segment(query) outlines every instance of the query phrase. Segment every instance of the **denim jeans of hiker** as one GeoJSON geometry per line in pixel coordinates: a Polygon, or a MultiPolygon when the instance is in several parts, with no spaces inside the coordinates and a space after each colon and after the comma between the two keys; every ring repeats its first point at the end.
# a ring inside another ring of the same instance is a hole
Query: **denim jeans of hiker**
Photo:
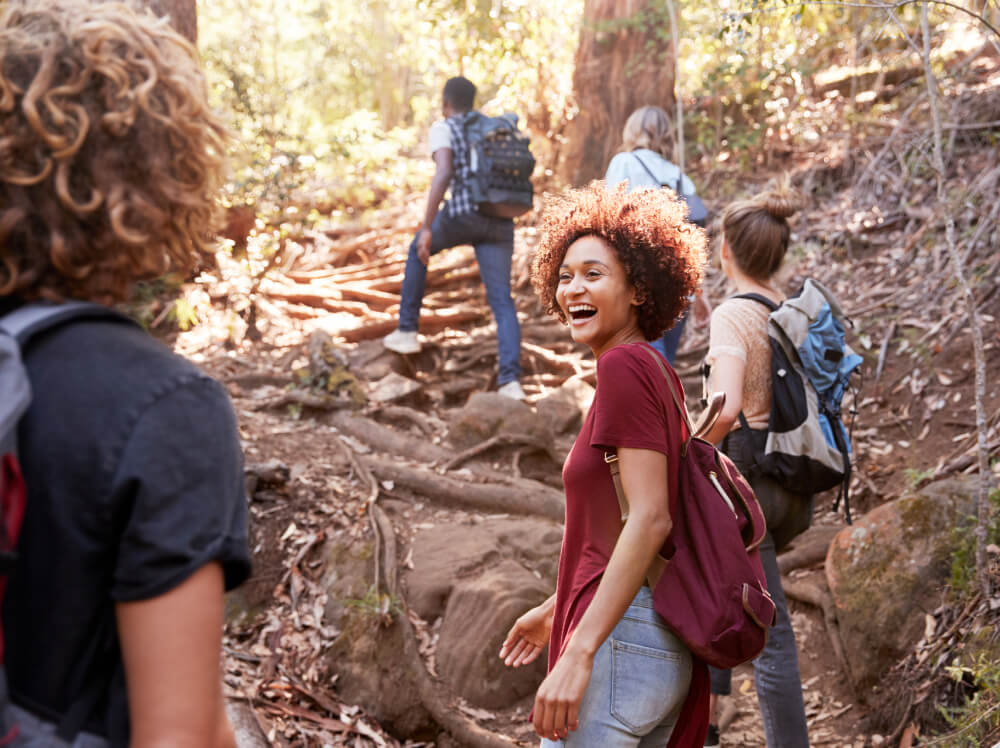
{"type": "Polygon", "coordinates": [[[596,653],[591,678],[579,710],[579,728],[560,741],[542,739],[541,748],[663,748],[667,743],[676,723],[689,689],[692,671],[692,659],[689,651],[667,628],[653,608],[652,592],[643,585],[621,620],[596,653]]]}
{"type": "MultiPolygon", "coordinates": [[[[745,475],[758,498],[768,522],[768,532],[760,548],[768,589],[777,607],[777,623],[771,628],[764,650],[753,662],[755,685],[768,748],[810,748],[795,638],[784,593],[782,589],[777,561],[775,534],[782,539],[782,545],[808,527],[813,507],[813,497],[791,494],[753,469],[751,449],[760,432],[743,435],[739,429],[723,441],[723,450],[745,475]]],[[[731,692],[731,671],[710,668],[711,693],[723,695],[731,692]]]]}
{"type": "MultiPolygon", "coordinates": [[[[475,213],[450,217],[443,208],[432,223],[430,254],[434,255],[445,249],[467,244],[473,246],[481,277],[497,327],[498,357],[498,386],[521,378],[520,354],[521,334],[515,306],[511,293],[511,273],[513,249],[513,220],[485,216],[475,213]]],[[[416,237],[410,244],[401,295],[399,330],[417,332],[420,311],[425,292],[427,268],[417,256],[416,237]]]]}

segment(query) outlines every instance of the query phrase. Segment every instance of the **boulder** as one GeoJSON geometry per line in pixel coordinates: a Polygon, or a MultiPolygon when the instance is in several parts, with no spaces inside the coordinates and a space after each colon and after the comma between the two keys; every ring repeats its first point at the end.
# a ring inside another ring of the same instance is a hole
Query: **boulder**
{"type": "Polygon", "coordinates": [[[472,394],[464,407],[456,411],[449,422],[449,440],[456,446],[464,449],[480,443],[498,434],[519,434],[535,437],[541,441],[546,442],[552,440],[552,432],[541,417],[525,403],[493,392],[472,394]]]}
{"type": "Polygon", "coordinates": [[[337,690],[355,703],[363,704],[376,720],[402,738],[423,734],[434,729],[434,721],[421,703],[415,681],[403,656],[404,639],[399,625],[387,626],[371,598],[370,587],[373,576],[373,544],[369,541],[352,539],[344,535],[332,538],[325,547],[326,571],[321,583],[326,590],[328,599],[324,612],[324,623],[337,629],[340,633],[326,653],[330,669],[337,677],[337,690]]]}
{"type": "Polygon", "coordinates": [[[461,581],[477,575],[506,560],[512,560],[554,589],[562,532],[562,527],[554,522],[530,518],[492,518],[476,524],[443,525],[421,530],[412,541],[412,568],[404,570],[403,581],[408,605],[423,619],[431,621],[444,615],[452,589],[461,581]]]}
{"type": "Polygon", "coordinates": [[[436,653],[437,667],[448,689],[479,708],[496,709],[508,707],[535,690],[545,675],[545,655],[529,666],[513,669],[504,666],[498,655],[501,644],[516,618],[548,597],[554,589],[563,528],[554,522],[535,519],[491,518],[478,524],[441,526],[423,530],[413,539],[412,552],[413,567],[404,573],[407,602],[424,620],[442,619],[436,653]]]}
{"type": "Polygon", "coordinates": [[[501,645],[514,622],[521,614],[544,601],[553,592],[551,587],[515,561],[505,560],[482,574],[460,581],[450,594],[440,631],[436,657],[440,673],[452,693],[460,694],[472,705],[487,709],[502,709],[533,693],[544,678],[546,670],[545,653],[530,665],[509,669],[498,656],[501,645]]]}
{"type": "Polygon", "coordinates": [[[856,687],[862,691],[873,685],[920,640],[924,630],[924,614],[937,606],[940,590],[950,576],[950,558],[956,546],[953,528],[974,511],[975,485],[968,479],[954,479],[931,484],[917,492],[879,506],[838,533],[831,544],[826,559],[826,576],[836,608],[842,641],[856,687]]]}
{"type": "Polygon", "coordinates": [[[578,376],[573,376],[551,393],[536,402],[535,406],[538,414],[553,433],[558,434],[578,431],[588,411],[595,392],[594,387],[578,376]]]}

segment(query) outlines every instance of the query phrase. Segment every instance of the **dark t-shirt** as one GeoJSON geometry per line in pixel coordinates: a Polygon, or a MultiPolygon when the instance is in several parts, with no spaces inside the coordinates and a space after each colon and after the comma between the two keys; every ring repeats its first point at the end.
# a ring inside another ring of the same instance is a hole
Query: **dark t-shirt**
{"type": "MultiPolygon", "coordinates": [[[[18,427],[19,456],[28,489],[27,509],[18,550],[19,558],[5,595],[3,610],[6,667],[13,701],[54,722],[81,698],[86,683],[110,683],[85,728],[124,746],[128,738],[128,714],[123,668],[116,635],[114,603],[154,598],[174,588],[207,563],[220,562],[228,590],[249,576],[247,513],[240,446],[234,412],[223,387],[134,325],[108,320],[78,320],[45,332],[31,341],[23,354],[35,398],[18,427]]],[[[11,299],[0,299],[0,315],[15,306],[11,299]]]]}

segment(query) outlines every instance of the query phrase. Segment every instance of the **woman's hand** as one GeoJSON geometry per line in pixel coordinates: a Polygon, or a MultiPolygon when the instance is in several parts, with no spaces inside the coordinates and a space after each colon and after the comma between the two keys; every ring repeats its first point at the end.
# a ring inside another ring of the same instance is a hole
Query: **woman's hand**
{"type": "Polygon", "coordinates": [[[538,735],[549,740],[560,740],[566,738],[569,731],[575,731],[579,725],[578,717],[580,705],[590,680],[593,664],[593,655],[576,649],[569,645],[566,649],[537,691],[534,705],[533,724],[538,735]]]}
{"type": "Polygon", "coordinates": [[[534,662],[548,643],[553,621],[554,599],[550,599],[523,614],[514,624],[502,645],[499,656],[507,667],[517,667],[534,662]]]}

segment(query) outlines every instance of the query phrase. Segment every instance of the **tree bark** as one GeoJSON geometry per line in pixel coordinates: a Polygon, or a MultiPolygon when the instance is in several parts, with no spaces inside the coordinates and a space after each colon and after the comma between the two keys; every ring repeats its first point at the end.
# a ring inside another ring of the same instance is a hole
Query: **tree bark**
{"type": "Polygon", "coordinates": [[[579,111],[568,129],[568,142],[560,174],[568,182],[577,186],[603,176],[609,160],[621,143],[622,131],[629,114],[642,105],[658,105],[673,117],[674,103],[674,66],[669,15],[662,0],[585,0],[584,15],[576,57],[573,81],[574,95],[579,111]]]}
{"type": "Polygon", "coordinates": [[[148,8],[157,16],[167,16],[172,26],[193,44],[197,44],[197,25],[196,0],[140,0],[140,4],[148,8]]]}

